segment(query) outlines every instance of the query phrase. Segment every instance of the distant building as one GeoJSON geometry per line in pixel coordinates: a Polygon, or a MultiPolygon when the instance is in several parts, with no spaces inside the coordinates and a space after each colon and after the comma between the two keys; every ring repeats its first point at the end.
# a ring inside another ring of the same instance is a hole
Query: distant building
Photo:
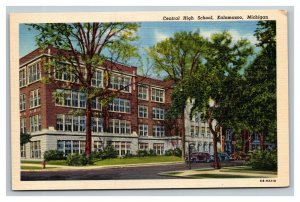
{"type": "MultiPolygon", "coordinates": [[[[193,100],[192,99],[188,99],[186,105],[184,117],[185,117],[185,124],[186,145],[186,149],[190,143],[194,143],[196,151],[201,152],[206,152],[212,154],[214,153],[213,148],[213,136],[211,132],[210,131],[208,123],[202,120],[201,119],[200,113],[196,113],[190,120],[190,115],[193,102],[193,100]]],[[[214,120],[213,125],[214,128],[216,124],[214,120]]]]}

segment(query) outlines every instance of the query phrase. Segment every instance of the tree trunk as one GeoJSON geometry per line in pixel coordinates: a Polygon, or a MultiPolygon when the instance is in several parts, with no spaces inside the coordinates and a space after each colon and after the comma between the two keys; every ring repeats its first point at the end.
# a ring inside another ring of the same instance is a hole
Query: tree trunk
{"type": "Polygon", "coordinates": [[[185,131],[185,127],[184,123],[185,125],[185,119],[184,121],[185,116],[184,115],[184,111],[182,112],[182,116],[183,124],[182,122],[183,127],[182,134],[182,158],[184,161],[186,154],[186,138],[185,131]]]}
{"type": "Polygon", "coordinates": [[[212,130],[211,131],[213,135],[213,141],[214,157],[214,168],[216,169],[220,169],[221,167],[220,168],[220,163],[218,158],[217,145],[217,132],[216,132],[212,130]]]}
{"type": "Polygon", "coordinates": [[[264,134],[262,131],[260,134],[259,132],[260,142],[260,147],[261,151],[264,151],[264,134]]]}
{"type": "Polygon", "coordinates": [[[85,153],[87,157],[89,157],[91,153],[92,138],[91,131],[91,115],[92,117],[91,108],[91,103],[90,99],[87,99],[86,106],[86,115],[85,113],[86,119],[86,136],[85,153]]]}
{"type": "Polygon", "coordinates": [[[213,120],[211,119],[210,118],[208,122],[210,130],[213,135],[213,142],[214,158],[214,167],[215,169],[219,169],[221,168],[218,156],[217,147],[217,130],[213,130],[212,123],[213,120]]]}

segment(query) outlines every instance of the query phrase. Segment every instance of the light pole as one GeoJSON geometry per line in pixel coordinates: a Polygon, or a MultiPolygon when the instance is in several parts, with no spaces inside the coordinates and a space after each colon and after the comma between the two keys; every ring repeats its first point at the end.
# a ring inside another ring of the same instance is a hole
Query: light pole
{"type": "Polygon", "coordinates": [[[189,169],[191,169],[191,161],[192,147],[196,146],[195,145],[194,143],[190,143],[188,147],[188,153],[189,151],[188,155],[189,169]]]}

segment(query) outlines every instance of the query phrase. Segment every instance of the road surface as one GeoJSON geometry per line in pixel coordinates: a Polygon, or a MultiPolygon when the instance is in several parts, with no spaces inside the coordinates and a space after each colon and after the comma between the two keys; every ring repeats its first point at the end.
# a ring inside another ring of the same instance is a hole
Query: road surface
{"type": "MultiPolygon", "coordinates": [[[[21,171],[21,180],[25,181],[64,180],[113,180],[144,179],[173,179],[177,177],[165,176],[159,175],[159,173],[163,172],[184,170],[188,169],[185,163],[177,163],[176,164],[160,165],[152,165],[131,167],[123,166],[125,167],[102,168],[91,169],[69,170],[59,170],[35,171],[21,171]]],[[[211,163],[192,163],[192,169],[207,168],[211,167],[211,163]]],[[[242,162],[224,162],[221,166],[235,166],[242,165],[242,162]]]]}

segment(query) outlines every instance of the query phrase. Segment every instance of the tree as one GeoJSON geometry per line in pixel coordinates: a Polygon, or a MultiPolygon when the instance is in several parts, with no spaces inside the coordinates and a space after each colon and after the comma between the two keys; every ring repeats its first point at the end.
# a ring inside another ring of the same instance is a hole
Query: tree
{"type": "Polygon", "coordinates": [[[276,136],[276,122],[277,118],[276,113],[276,21],[258,21],[255,35],[258,41],[256,45],[260,50],[254,60],[245,71],[245,78],[243,96],[245,100],[244,105],[244,109],[242,110],[247,126],[250,130],[259,134],[261,144],[260,146],[263,151],[264,147],[264,142],[267,136],[272,139],[271,136],[276,136]]]}
{"type": "MultiPolygon", "coordinates": [[[[178,32],[174,34],[174,36],[166,39],[162,41],[151,47],[148,53],[154,64],[154,68],[158,74],[162,73],[165,77],[165,79],[170,79],[174,81],[175,85],[179,84],[185,79],[191,76],[203,63],[204,55],[206,51],[207,40],[201,36],[196,32],[178,32]]],[[[183,159],[185,156],[185,133],[183,130],[182,139],[182,153],[183,159]]],[[[184,108],[181,107],[177,109],[180,110],[181,117],[184,118],[184,108]]],[[[170,120],[174,120],[175,118],[171,112],[167,114],[170,120]]]]}
{"type": "MultiPolygon", "coordinates": [[[[134,23],[101,23],[95,22],[93,23],[58,23],[36,24],[29,25],[39,33],[36,37],[36,42],[39,47],[43,48],[50,46],[56,49],[56,53],[52,55],[52,57],[46,66],[44,81],[48,83],[56,83],[54,74],[67,74],[67,78],[75,82],[66,84],[64,87],[71,89],[80,83],[80,91],[86,94],[86,107],[84,112],[86,119],[86,143],[85,152],[88,157],[91,153],[91,118],[92,116],[91,103],[97,96],[102,104],[107,106],[109,100],[119,92],[108,90],[109,85],[110,71],[117,68],[116,62],[126,62],[132,57],[138,57],[137,48],[130,43],[138,39],[135,34],[138,28],[138,24],[134,23]],[[96,74],[96,68],[100,66],[104,67],[104,79],[103,86],[97,84],[92,86],[92,81],[96,74]]],[[[123,90],[133,83],[126,81],[120,90],[123,90]]],[[[64,96],[63,92],[55,94],[55,98],[64,96]]],[[[105,109],[103,113],[105,117],[105,109]]]]}
{"type": "Polygon", "coordinates": [[[20,136],[20,144],[21,146],[26,144],[26,143],[30,142],[30,141],[32,137],[31,135],[27,133],[22,133],[21,131],[20,136]]]}
{"type": "Polygon", "coordinates": [[[234,43],[233,44],[231,35],[227,32],[213,34],[207,46],[207,51],[205,57],[205,63],[202,65],[188,77],[183,80],[176,88],[172,96],[172,102],[171,111],[175,114],[179,114],[181,109],[185,107],[187,99],[194,99],[191,116],[195,113],[201,112],[201,119],[207,121],[211,132],[213,136],[214,160],[214,168],[220,168],[217,151],[217,144],[218,134],[221,127],[237,127],[241,121],[237,120],[237,112],[235,108],[238,104],[236,101],[236,97],[240,91],[240,83],[242,78],[242,74],[241,72],[245,66],[248,58],[253,53],[253,47],[251,46],[249,41],[242,39],[234,43]],[[214,120],[217,124],[213,127],[214,120]]]}

